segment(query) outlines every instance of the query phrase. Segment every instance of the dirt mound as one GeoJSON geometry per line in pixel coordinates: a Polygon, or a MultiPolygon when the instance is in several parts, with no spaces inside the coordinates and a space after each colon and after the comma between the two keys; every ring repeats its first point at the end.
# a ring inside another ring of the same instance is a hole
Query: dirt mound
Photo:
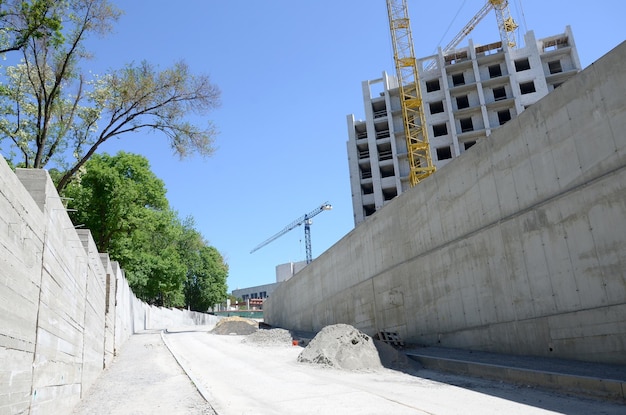
{"type": "Polygon", "coordinates": [[[352,326],[345,324],[337,324],[325,327],[316,335],[298,357],[298,362],[317,364],[324,366],[342,369],[353,370],[374,370],[383,368],[378,352],[371,337],[361,332],[352,326]]]}
{"type": "Polygon", "coordinates": [[[211,333],[221,335],[248,335],[254,333],[258,330],[258,323],[253,320],[235,316],[233,317],[227,317],[219,320],[211,333]]]}
{"type": "Polygon", "coordinates": [[[243,339],[242,342],[252,344],[263,346],[283,345],[290,346],[292,345],[292,337],[289,331],[284,329],[276,328],[267,330],[265,329],[256,331],[243,339]]]}

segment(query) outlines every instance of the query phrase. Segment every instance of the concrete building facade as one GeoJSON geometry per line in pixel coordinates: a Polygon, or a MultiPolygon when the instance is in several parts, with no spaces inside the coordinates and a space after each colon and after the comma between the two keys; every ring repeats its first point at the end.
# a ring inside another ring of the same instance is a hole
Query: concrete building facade
{"type": "MultiPolygon", "coordinates": [[[[479,140],[512,119],[581,70],[581,66],[572,32],[568,25],[564,33],[537,40],[531,30],[525,36],[523,46],[512,49],[499,42],[481,46],[476,45],[470,40],[467,47],[454,50],[445,54],[440,49],[438,54],[418,59],[418,67],[425,114],[433,163],[438,169],[462,154],[479,140]]],[[[356,226],[409,187],[409,167],[397,81],[396,77],[383,72],[382,78],[362,82],[365,120],[356,120],[353,114],[347,117],[349,139],[347,143],[354,221],[356,226]]]]}

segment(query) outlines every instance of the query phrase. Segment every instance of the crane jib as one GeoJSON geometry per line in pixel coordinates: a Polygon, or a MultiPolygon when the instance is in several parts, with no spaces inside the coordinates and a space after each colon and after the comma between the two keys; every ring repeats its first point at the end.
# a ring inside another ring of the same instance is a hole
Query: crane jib
{"type": "Polygon", "coordinates": [[[310,219],[323,211],[332,209],[332,207],[327,201],[315,209],[290,223],[282,230],[258,245],[249,252],[252,253],[275,240],[281,236],[304,223],[305,225],[305,233],[306,247],[307,263],[311,262],[310,229],[309,227],[311,223],[310,219]]]}

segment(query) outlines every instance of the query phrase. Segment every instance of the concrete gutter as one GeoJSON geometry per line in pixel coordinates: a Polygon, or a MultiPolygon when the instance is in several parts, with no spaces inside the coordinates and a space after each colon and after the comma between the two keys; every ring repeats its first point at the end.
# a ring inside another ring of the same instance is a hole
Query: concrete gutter
{"type": "Polygon", "coordinates": [[[620,365],[610,365],[523,356],[510,356],[498,354],[441,348],[429,348],[410,349],[405,351],[409,358],[414,359],[428,369],[462,375],[502,381],[509,383],[544,388],[559,392],[597,398],[626,403],[626,368],[620,365]]]}

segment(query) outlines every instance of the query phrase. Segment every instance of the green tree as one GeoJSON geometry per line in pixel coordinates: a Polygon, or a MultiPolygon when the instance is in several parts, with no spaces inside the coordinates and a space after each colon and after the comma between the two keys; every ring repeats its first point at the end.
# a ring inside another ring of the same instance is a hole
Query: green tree
{"type": "Polygon", "coordinates": [[[0,0],[0,54],[23,49],[31,39],[47,38],[50,42],[59,45],[63,40],[61,19],[58,12],[61,1],[55,0],[0,0]]]}
{"type": "Polygon", "coordinates": [[[138,155],[120,152],[115,156],[104,154],[94,155],[77,180],[65,190],[64,195],[73,199],[72,206],[77,212],[70,212],[74,223],[83,225],[90,230],[100,252],[107,252],[118,255],[126,248],[120,236],[130,235],[136,230],[147,227],[150,221],[154,220],[155,212],[168,211],[169,209],[164,183],[154,175],[146,158],[138,155]]]}
{"type": "Polygon", "coordinates": [[[189,218],[183,223],[183,235],[181,239],[179,248],[187,268],[187,272],[185,284],[185,292],[186,306],[195,311],[206,311],[215,305],[224,301],[227,296],[227,286],[226,281],[228,273],[228,267],[218,250],[208,244],[194,228],[193,219],[189,218]]]}
{"type": "Polygon", "coordinates": [[[133,231],[129,238],[118,238],[123,248],[114,258],[118,260],[129,276],[128,280],[134,293],[141,299],[153,305],[172,307],[181,307],[185,305],[185,296],[184,292],[187,270],[178,247],[182,232],[180,223],[173,211],[149,211],[145,217],[144,225],[133,231]]]}
{"type": "Polygon", "coordinates": [[[77,210],[70,213],[74,224],[83,225],[90,230],[100,252],[108,252],[112,259],[118,261],[123,269],[134,293],[141,299],[151,304],[163,306],[187,306],[195,310],[202,311],[225,298],[228,267],[217,250],[209,246],[196,229],[192,219],[181,221],[175,211],[171,210],[165,196],[166,192],[163,182],[154,175],[147,160],[139,155],[121,152],[114,156],[96,153],[83,167],[75,180],[66,187],[63,195],[72,199],[71,206],[77,210]]]}
{"type": "Polygon", "coordinates": [[[174,152],[182,157],[195,153],[205,156],[212,155],[216,131],[211,122],[201,128],[188,121],[187,116],[191,114],[205,114],[219,105],[219,89],[209,81],[209,77],[193,75],[185,62],[179,62],[164,70],[159,70],[147,62],[130,65],[102,76],[89,79],[80,71],[79,63],[90,56],[83,46],[89,35],[107,33],[121,13],[106,0],[73,0],[58,2],[57,13],[63,22],[62,43],[50,35],[32,36],[23,48],[23,63],[5,68],[3,86],[0,90],[0,109],[5,115],[0,121],[0,144],[9,143],[15,163],[28,168],[44,168],[52,159],[63,173],[56,187],[60,192],[103,143],[113,137],[119,137],[130,132],[159,131],[167,137],[174,152]]]}

